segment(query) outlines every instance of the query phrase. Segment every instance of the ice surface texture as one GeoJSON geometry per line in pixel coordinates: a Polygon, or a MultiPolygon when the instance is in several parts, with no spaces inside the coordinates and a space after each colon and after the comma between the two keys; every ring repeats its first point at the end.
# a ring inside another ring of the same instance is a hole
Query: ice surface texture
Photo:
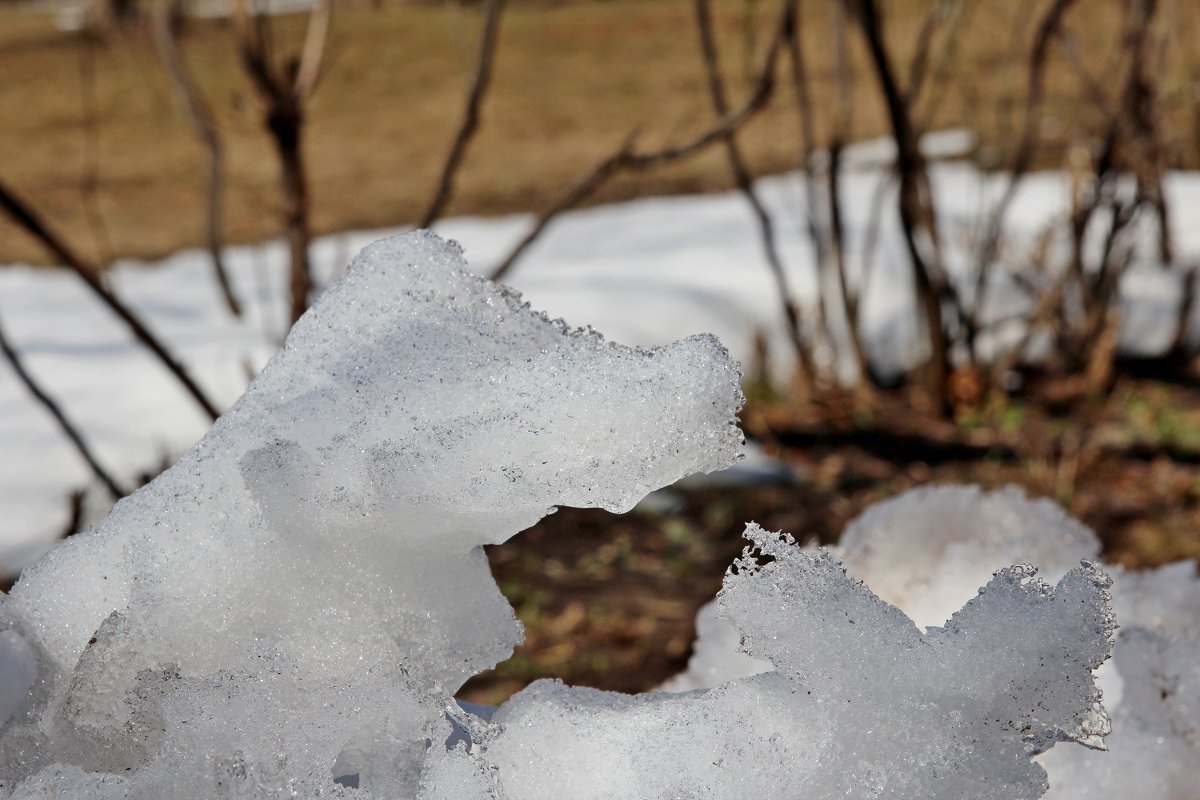
{"type": "Polygon", "coordinates": [[[410,797],[428,741],[446,740],[446,707],[465,678],[507,657],[522,631],[496,587],[480,545],[505,540],[561,504],[627,510],[648,491],[693,472],[723,468],[736,458],[742,441],[734,417],[741,400],[737,367],[713,337],[698,336],[652,351],[625,348],[532,312],[519,296],[466,273],[460,250],[425,232],[370,245],[294,329],[283,350],[198,445],[150,486],[124,501],[92,532],[66,541],[28,571],[0,607],[0,663],[37,664],[37,673],[0,680],[0,707],[13,712],[0,740],[0,795],[40,796],[173,798],[315,796],[337,792],[334,771],[357,776],[361,796],[410,797]]]}
{"type": "MultiPolygon", "coordinates": [[[[1039,759],[1050,775],[1050,800],[1138,797],[1142,800],[1197,800],[1200,784],[1200,585],[1193,562],[1183,562],[1144,573],[1129,573],[1112,566],[1114,611],[1120,627],[1112,660],[1098,672],[1104,703],[1112,718],[1112,734],[1105,740],[1110,752],[1098,753],[1075,748],[1056,748],[1039,759]]],[[[936,624],[972,593],[972,578],[1018,561],[1037,565],[1049,576],[1057,577],[1081,558],[1094,558],[1100,543],[1091,531],[1050,500],[1030,500],[1015,486],[988,493],[976,487],[934,487],[914,490],[874,506],[849,525],[840,544],[848,568],[881,595],[923,624],[936,624]]]]}
{"type": "Polygon", "coordinates": [[[443,754],[441,773],[459,777],[454,794],[475,778],[490,792],[466,795],[526,800],[678,798],[1034,798],[1045,790],[1044,772],[1029,758],[1057,741],[1072,740],[1095,746],[1108,727],[1090,672],[1108,656],[1113,621],[1107,603],[1108,578],[1086,563],[1069,572],[1055,588],[1034,579],[1030,568],[1004,569],[944,627],[921,633],[906,616],[850,577],[830,551],[802,549],[789,537],[749,525],[746,534],[753,544],[728,572],[716,611],[742,634],[746,652],[775,665],[773,671],[733,680],[708,691],[630,696],[539,681],[501,706],[474,751],[443,754]]]}
{"type": "MultiPolygon", "coordinates": [[[[1144,573],[1127,573],[1114,566],[1113,605],[1119,627],[1114,658],[1096,672],[1113,731],[1106,739],[1107,753],[1073,747],[1056,747],[1037,758],[1049,774],[1048,800],[1125,800],[1197,800],[1200,783],[1200,595],[1200,584],[1194,562],[1182,562],[1144,573]]],[[[976,581],[1015,562],[1036,563],[1051,580],[1062,576],[1074,564],[1099,552],[1099,542],[1091,531],[1049,500],[1029,500],[1019,488],[1011,487],[988,493],[973,485],[918,488],[873,506],[848,526],[837,549],[851,575],[861,578],[873,591],[923,625],[939,625],[976,592],[976,581]]],[[[698,615],[698,641],[688,670],[668,683],[669,688],[708,688],[739,678],[760,664],[738,649],[740,634],[733,624],[717,617],[712,603],[698,615]]]]}
{"type": "Polygon", "coordinates": [[[1075,800],[1136,797],[1140,800],[1195,800],[1200,794],[1200,585],[1194,561],[1171,564],[1146,573],[1115,573],[1114,602],[1121,627],[1114,652],[1112,675],[1101,675],[1107,704],[1113,709],[1113,734],[1108,738],[1109,752],[1101,754],[1071,753],[1061,749],[1046,754],[1041,761],[1051,774],[1051,800],[1075,800]]]}

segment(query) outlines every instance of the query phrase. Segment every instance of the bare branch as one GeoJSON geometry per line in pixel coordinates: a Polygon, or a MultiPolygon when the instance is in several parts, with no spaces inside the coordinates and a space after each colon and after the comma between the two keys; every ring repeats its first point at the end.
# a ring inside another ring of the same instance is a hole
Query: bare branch
{"type": "Polygon", "coordinates": [[[332,16],[332,0],[315,0],[310,16],[305,39],[296,71],[293,87],[293,91],[298,101],[303,102],[312,94],[319,80],[332,16]]]}
{"type": "Polygon", "coordinates": [[[223,259],[223,145],[214,115],[202,95],[177,46],[175,33],[172,28],[173,18],[180,6],[180,0],[157,0],[153,10],[153,29],[160,56],[172,81],[177,99],[185,113],[194,133],[205,147],[208,160],[208,181],[206,227],[206,242],[216,279],[227,307],[234,316],[241,316],[241,307],[234,293],[223,259]]]}
{"type": "Polygon", "coordinates": [[[830,211],[830,227],[833,262],[843,303],[843,310],[856,367],[861,381],[869,380],[871,373],[864,343],[861,334],[859,308],[859,292],[849,285],[845,255],[845,234],[841,210],[840,180],[841,144],[836,142],[830,149],[829,163],[827,169],[827,193],[830,211]]]}
{"type": "Polygon", "coordinates": [[[899,179],[899,214],[905,243],[912,263],[918,298],[923,309],[931,351],[928,392],[938,414],[948,414],[949,343],[943,319],[943,301],[955,299],[937,260],[937,237],[926,169],[905,96],[900,88],[883,36],[881,14],[875,0],[843,0],[854,9],[860,29],[863,33],[886,105],[897,150],[896,167],[899,179]],[[927,255],[918,241],[923,231],[933,252],[927,255]]]}
{"type": "Polygon", "coordinates": [[[847,30],[847,9],[844,3],[836,2],[830,4],[831,23],[834,29],[834,62],[835,84],[838,88],[833,127],[835,131],[841,131],[845,141],[849,141],[853,124],[853,115],[854,105],[853,100],[855,77],[849,52],[847,30]]]}
{"type": "Polygon", "coordinates": [[[99,171],[98,153],[99,125],[99,112],[96,88],[95,51],[97,44],[93,37],[84,37],[79,50],[79,70],[81,97],[83,137],[83,162],[81,180],[81,191],[86,219],[96,250],[97,257],[102,264],[112,263],[114,257],[114,251],[105,219],[98,202],[99,171]]]}
{"type": "MultiPolygon", "coordinates": [[[[949,29],[939,38],[938,44],[928,59],[919,83],[909,83],[910,104],[914,109],[914,113],[920,120],[918,129],[927,130],[934,121],[939,107],[951,83],[948,79],[960,63],[957,59],[966,20],[979,9],[979,5],[965,0],[938,0],[946,19],[940,23],[942,27],[949,25],[949,29]]],[[[975,86],[965,86],[960,83],[959,88],[973,95],[975,86]]]]}
{"type": "Polygon", "coordinates": [[[452,196],[454,178],[471,139],[480,124],[480,106],[489,86],[504,0],[488,0],[484,18],[473,81],[468,96],[463,119],[442,171],[437,191],[417,227],[426,229],[439,217],[452,196]]]}
{"type": "Polygon", "coordinates": [[[1200,281],[1200,262],[1192,262],[1186,266],[1181,277],[1182,289],[1177,320],[1171,343],[1167,351],[1167,358],[1177,360],[1182,360],[1187,357],[1187,336],[1196,304],[1197,292],[1197,285],[1200,281]]]}
{"type": "MultiPolygon", "coordinates": [[[[722,141],[731,132],[739,129],[764,108],[774,89],[774,78],[765,74],[758,83],[754,92],[742,107],[726,115],[710,128],[683,144],[644,154],[631,154],[628,160],[628,167],[642,169],[691,157],[722,141]]],[[[775,61],[771,58],[772,68],[775,61]]]]}
{"type": "Polygon", "coordinates": [[[312,286],[309,246],[311,240],[308,180],[302,156],[302,136],[305,120],[305,104],[317,82],[332,12],[330,0],[319,0],[311,12],[305,43],[300,57],[292,59],[280,70],[271,59],[271,30],[264,14],[258,11],[247,13],[246,0],[233,0],[233,18],[239,53],[243,67],[264,104],[264,124],[275,148],[280,164],[281,188],[284,200],[284,228],[289,247],[290,275],[291,322],[295,321],[307,310],[312,286]]]}
{"type": "Polygon", "coordinates": [[[639,132],[631,132],[616,151],[598,162],[572,184],[540,215],[533,228],[500,263],[489,276],[493,280],[499,280],[508,272],[558,214],[575,206],[589,196],[609,179],[621,171],[639,171],[691,157],[722,141],[728,132],[738,129],[764,108],[773,91],[775,68],[783,42],[783,30],[776,33],[754,91],[742,106],[721,118],[714,125],[683,144],[645,153],[636,153],[633,146],[639,132]]]}
{"type": "MultiPolygon", "coordinates": [[[[792,6],[796,21],[793,31],[786,40],[791,68],[791,80],[800,133],[800,161],[803,175],[806,209],[804,216],[806,230],[812,243],[818,267],[829,263],[830,236],[825,211],[818,188],[817,177],[816,139],[807,68],[801,41],[801,21],[799,0],[785,0],[792,6]]],[[[828,316],[824,292],[819,292],[817,328],[822,331],[828,331],[828,316]]]]}
{"type": "Polygon", "coordinates": [[[170,352],[144,325],[137,316],[102,283],[95,268],[88,265],[51,231],[36,213],[13,193],[4,183],[0,182],[0,207],[22,228],[37,239],[65,265],[73,271],[101,300],[104,304],[126,324],[137,339],[158,358],[209,416],[215,420],[219,415],[219,411],[170,352]]]}
{"type": "Polygon", "coordinates": [[[1128,4],[1127,11],[1131,17],[1124,49],[1131,53],[1130,71],[1123,98],[1124,111],[1128,119],[1139,198],[1153,206],[1158,224],[1159,256],[1164,265],[1173,262],[1173,246],[1163,180],[1167,160],[1160,139],[1155,40],[1153,28],[1158,9],[1158,0],[1138,0],[1128,4]]]}
{"type": "MultiPolygon", "coordinates": [[[[737,186],[749,205],[757,223],[762,247],[776,286],[776,290],[788,325],[788,335],[805,378],[811,385],[817,378],[815,364],[801,333],[800,315],[793,298],[784,267],[775,243],[773,222],[754,190],[750,173],[736,141],[736,130],[732,129],[723,134],[722,140],[727,160],[737,186]]],[[[721,73],[708,0],[695,0],[694,6],[710,95],[716,113],[723,117],[729,113],[729,106],[721,73]]],[[[795,29],[795,5],[789,2],[784,4],[784,17],[779,27],[789,40],[795,29]]]]}
{"type": "Polygon", "coordinates": [[[93,473],[108,490],[114,499],[120,499],[128,493],[101,465],[78,431],[67,418],[55,400],[46,393],[26,370],[18,354],[9,342],[0,324],[0,350],[17,376],[27,389],[57,422],[61,430],[91,469],[93,473]]]}
{"type": "Polygon", "coordinates": [[[971,312],[965,317],[967,348],[973,351],[979,322],[986,296],[988,271],[995,257],[1008,208],[1014,199],[1021,180],[1030,167],[1036,139],[1044,90],[1044,75],[1050,46],[1061,30],[1064,17],[1076,0],[1054,0],[1039,23],[1029,58],[1025,111],[1022,132],[1009,167],[1009,178],[1005,191],[992,213],[984,236],[976,266],[975,285],[971,312]]]}
{"type": "Polygon", "coordinates": [[[927,75],[933,39],[938,29],[944,23],[946,14],[945,0],[932,0],[918,35],[914,49],[914,58],[910,65],[908,83],[906,91],[906,101],[910,107],[914,106],[919,96],[927,75]]]}
{"type": "Polygon", "coordinates": [[[547,226],[562,212],[573,207],[585,199],[609,178],[627,164],[632,157],[632,149],[637,136],[637,130],[629,134],[616,152],[600,161],[578,180],[567,188],[539,217],[534,226],[501,263],[489,275],[490,280],[495,281],[502,279],[525,252],[540,236],[547,226]]]}

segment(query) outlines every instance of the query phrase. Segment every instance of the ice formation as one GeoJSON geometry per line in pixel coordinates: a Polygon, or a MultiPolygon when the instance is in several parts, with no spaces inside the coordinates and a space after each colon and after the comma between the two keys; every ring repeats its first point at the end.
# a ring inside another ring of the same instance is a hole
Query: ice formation
{"type": "Polygon", "coordinates": [[[1106,702],[1113,710],[1113,731],[1108,740],[1108,754],[1074,754],[1059,750],[1045,754],[1041,760],[1052,776],[1051,800],[1137,797],[1141,800],[1196,800],[1200,795],[1200,585],[1194,561],[1173,563],[1147,573],[1115,573],[1114,603],[1121,630],[1115,646],[1111,676],[1104,676],[1106,702]]]}
{"type": "MultiPolygon", "coordinates": [[[[428,739],[448,736],[444,710],[463,680],[507,657],[522,633],[490,574],[480,544],[504,541],[560,504],[627,510],[648,491],[690,473],[728,466],[742,441],[733,416],[741,401],[738,370],[716,339],[698,336],[655,351],[623,348],[533,312],[514,294],[468,274],[458,248],[426,233],[371,245],[295,328],[283,349],[241,399],[177,465],[118,507],[97,529],[66,541],[28,571],[0,606],[0,660],[37,661],[38,679],[0,737],[0,793],[34,798],[66,786],[73,796],[177,798],[330,794],[336,771],[356,775],[360,786],[393,798],[410,793],[428,739]]],[[[5,688],[0,697],[5,708],[16,691],[5,688]]]]}
{"type": "Polygon", "coordinates": [[[1112,622],[1106,603],[1108,578],[1088,564],[1070,571],[1054,588],[1032,578],[1033,569],[1018,566],[1002,571],[944,627],[921,633],[903,613],[877,598],[827,551],[803,550],[787,534],[769,533],[751,523],[745,535],[754,543],[728,572],[716,611],[740,633],[746,652],[775,666],[772,671],[732,680],[710,690],[631,696],[540,681],[502,705],[472,752],[439,753],[444,773],[455,777],[453,798],[473,778],[480,782],[472,796],[530,799],[779,798],[1034,798],[1044,790],[1043,772],[1029,757],[1064,739],[1096,746],[1108,727],[1090,671],[1107,658],[1112,622]]]}
{"type": "MultiPolygon", "coordinates": [[[[1113,727],[1105,754],[1060,747],[1040,758],[1050,775],[1052,800],[1138,797],[1142,800],[1197,800],[1200,783],[1200,585],[1193,562],[1183,562],[1140,574],[1109,567],[1114,576],[1113,603],[1120,629],[1112,660],[1098,674],[1113,727]]],[[[1058,575],[1081,558],[1095,558],[1101,546],[1093,533],[1050,500],[1030,500],[1015,486],[988,493],[976,487],[934,487],[914,490],[873,507],[848,526],[840,544],[849,570],[920,623],[935,625],[971,593],[972,578],[1018,561],[1038,564],[1047,575],[1058,575]]]]}
{"type": "MultiPolygon", "coordinates": [[[[1112,719],[1112,733],[1105,739],[1108,752],[1056,747],[1037,759],[1049,772],[1048,800],[1116,800],[1135,796],[1145,800],[1197,800],[1200,783],[1200,603],[1200,584],[1194,562],[1182,562],[1144,573],[1125,572],[1114,566],[1113,605],[1119,628],[1113,660],[1096,671],[1105,706],[1112,719]]],[[[848,526],[836,551],[850,572],[920,625],[942,625],[963,602],[976,595],[978,583],[996,571],[1018,562],[1038,564],[1049,578],[1059,578],[1081,559],[1095,558],[1101,547],[1093,532],[1050,500],[1029,500],[1019,488],[1010,487],[988,493],[973,485],[919,488],[873,506],[848,526]]],[[[738,678],[759,666],[737,648],[741,634],[733,624],[714,617],[715,603],[705,607],[698,616],[698,640],[688,670],[667,683],[669,689],[710,688],[738,678]]]]}
{"type": "Polygon", "coordinates": [[[0,607],[0,797],[150,798],[578,798],[893,797],[1036,798],[1045,784],[1031,756],[1064,739],[1095,746],[1107,725],[1090,672],[1109,654],[1111,622],[1104,574],[1086,563],[1067,572],[1053,589],[1022,566],[1003,570],[945,626],[924,631],[845,572],[832,553],[804,551],[786,536],[747,529],[754,546],[730,569],[716,612],[769,670],[705,691],[627,697],[540,681],[486,718],[456,704],[452,696],[466,678],[508,656],[521,630],[491,577],[480,545],[504,540],[563,503],[626,510],[648,491],[691,473],[728,466],[740,451],[738,370],[717,340],[702,335],[656,350],[626,349],[533,312],[514,294],[467,274],[459,249],[425,232],[369,246],[304,319],[245,395],[181,461],[87,534],[68,540],[31,568],[0,607]]]}

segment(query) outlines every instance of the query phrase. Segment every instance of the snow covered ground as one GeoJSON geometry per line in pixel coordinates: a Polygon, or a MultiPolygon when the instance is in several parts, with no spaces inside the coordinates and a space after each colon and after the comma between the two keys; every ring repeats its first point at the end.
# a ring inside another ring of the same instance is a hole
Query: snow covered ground
{"type": "MultiPolygon", "coordinates": [[[[754,223],[739,194],[643,199],[568,213],[553,225],[506,279],[536,307],[576,325],[592,325],[626,344],[662,344],[699,331],[715,333],[745,365],[753,360],[756,333],[766,336],[775,371],[786,370],[787,347],[775,288],[763,259],[754,223]]],[[[0,271],[0,320],[32,373],[59,401],[109,468],[125,483],[184,452],[207,428],[207,420],[193,403],[70,273],[15,265],[0,271]]],[[[283,338],[286,317],[285,252],[282,242],[230,248],[228,262],[248,315],[234,320],[222,306],[203,251],[183,251],[154,264],[123,262],[111,274],[112,285],[173,348],[220,404],[232,403],[283,338]]],[[[5,364],[0,366],[0,571],[11,573],[41,553],[67,524],[69,492],[90,482],[88,469],[5,364]]],[[[869,347],[876,362],[896,369],[918,356],[907,263],[895,224],[885,221],[864,304],[869,347]]],[[[1124,284],[1124,347],[1149,352],[1167,345],[1177,304],[1178,275],[1151,265],[1134,272],[1124,284]]],[[[949,245],[947,261],[961,268],[974,221],[1004,187],[1003,179],[987,179],[969,163],[949,161],[934,167],[933,178],[949,245]]],[[[813,304],[817,289],[811,246],[803,228],[804,189],[799,174],[760,180],[761,195],[778,220],[780,249],[800,303],[813,304]]],[[[486,275],[531,225],[530,215],[489,219],[457,218],[437,224],[438,233],[460,241],[473,268],[486,275]]],[[[861,241],[888,156],[886,145],[874,144],[851,151],[843,190],[851,242],[861,241]]],[[[1032,236],[1064,209],[1069,185],[1063,173],[1042,173],[1028,177],[1009,213],[1009,225],[1032,236]]],[[[1178,251],[1184,258],[1200,256],[1200,173],[1176,173],[1166,181],[1178,251]]],[[[328,282],[364,244],[396,231],[376,230],[329,236],[315,243],[313,251],[319,281],[328,282]]],[[[994,314],[1005,314],[1017,297],[999,289],[994,314]]],[[[933,140],[930,147],[954,150],[954,135],[933,140]]]]}

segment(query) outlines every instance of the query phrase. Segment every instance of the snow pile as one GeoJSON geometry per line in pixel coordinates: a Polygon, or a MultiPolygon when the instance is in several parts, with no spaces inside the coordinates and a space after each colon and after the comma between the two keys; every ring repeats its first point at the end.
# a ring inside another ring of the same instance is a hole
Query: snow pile
{"type": "MultiPolygon", "coordinates": [[[[1200,583],[1194,562],[1182,562],[1144,573],[1131,573],[1114,566],[1113,605],[1119,628],[1112,660],[1096,671],[1105,706],[1112,718],[1112,732],[1105,740],[1109,752],[1098,753],[1078,748],[1056,748],[1038,758],[1049,774],[1051,800],[1140,797],[1144,800],[1195,800],[1200,757],[1200,583]]],[[[919,488],[871,507],[848,526],[835,553],[844,559],[847,570],[921,626],[955,625],[954,610],[978,593],[974,587],[995,571],[1004,576],[1008,565],[1021,562],[1038,564],[1047,578],[1058,579],[1082,559],[1094,559],[1101,546],[1093,533],[1050,500],[1029,500],[1019,488],[1009,487],[986,494],[978,486],[919,488]]],[[[689,669],[667,683],[669,689],[711,688],[739,678],[754,667],[748,654],[739,651],[740,630],[733,622],[714,619],[715,602],[698,614],[698,639],[689,669]]]]}
{"type": "Polygon", "coordinates": [[[503,541],[561,504],[627,509],[648,491],[692,472],[724,468],[740,453],[738,370],[717,340],[701,335],[653,351],[628,349],[532,312],[517,295],[467,274],[457,247],[424,232],[371,245],[304,319],[244,396],[182,460],[89,533],[69,540],[25,572],[11,596],[0,598],[0,796],[100,798],[602,798],[847,796],[1021,798],[1041,795],[1044,775],[1030,757],[1063,740],[1096,747],[1108,726],[1091,673],[1108,656],[1112,626],[1105,575],[1085,562],[1051,588],[1023,566],[1003,570],[944,627],[924,631],[848,575],[831,553],[802,550],[789,536],[747,528],[753,546],[730,568],[716,613],[741,636],[749,655],[774,667],[708,691],[631,697],[537,682],[487,719],[457,705],[452,695],[469,676],[506,658],[522,632],[489,573],[481,544],[503,541]]]}
{"type": "Polygon", "coordinates": [[[1083,559],[1099,559],[1100,545],[1093,533],[1051,500],[1029,500],[1020,488],[1008,487],[986,494],[977,486],[919,488],[873,506],[848,525],[838,543],[849,572],[867,583],[883,599],[899,607],[920,626],[941,625],[999,569],[1017,563],[1035,564],[1045,579],[1055,581],[1083,559]]]}

